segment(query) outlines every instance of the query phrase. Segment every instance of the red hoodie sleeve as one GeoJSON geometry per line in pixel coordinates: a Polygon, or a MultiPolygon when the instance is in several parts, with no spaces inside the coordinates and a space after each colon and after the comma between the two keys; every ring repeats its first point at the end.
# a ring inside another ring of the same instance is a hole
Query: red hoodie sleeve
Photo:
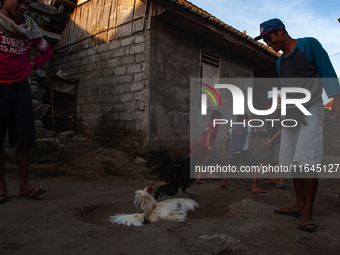
{"type": "Polygon", "coordinates": [[[32,61],[36,63],[36,67],[37,69],[41,68],[44,64],[48,62],[48,60],[52,57],[53,53],[53,52],[50,45],[48,44],[44,38],[37,38],[31,40],[32,46],[33,46],[38,49],[40,53],[35,57],[32,61]]]}

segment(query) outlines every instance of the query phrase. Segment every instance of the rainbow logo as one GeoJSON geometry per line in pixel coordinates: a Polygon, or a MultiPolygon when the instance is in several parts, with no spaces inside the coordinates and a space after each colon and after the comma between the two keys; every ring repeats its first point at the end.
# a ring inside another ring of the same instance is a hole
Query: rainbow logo
{"type": "MultiPolygon", "coordinates": [[[[215,93],[215,94],[219,100],[219,101],[222,107],[222,102],[220,97],[216,90],[214,88],[207,84],[200,82],[196,82],[205,86],[215,93]]],[[[216,107],[217,105],[217,103],[214,97],[211,92],[206,89],[198,87],[200,89],[203,91],[205,91],[213,100],[215,104],[216,107]]]]}

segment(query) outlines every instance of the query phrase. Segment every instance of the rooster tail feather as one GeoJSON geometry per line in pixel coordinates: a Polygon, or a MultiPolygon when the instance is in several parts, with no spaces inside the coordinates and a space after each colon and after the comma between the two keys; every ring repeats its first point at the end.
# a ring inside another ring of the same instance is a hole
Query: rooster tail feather
{"type": "Polygon", "coordinates": [[[142,226],[145,219],[145,215],[144,213],[141,213],[137,214],[118,214],[114,216],[110,216],[109,221],[112,223],[120,224],[130,226],[142,226]]]}
{"type": "Polygon", "coordinates": [[[174,202],[178,202],[176,203],[180,204],[180,208],[183,210],[188,211],[194,211],[196,207],[197,208],[199,207],[198,203],[191,199],[180,198],[176,198],[174,202]]]}
{"type": "Polygon", "coordinates": [[[187,214],[186,211],[182,210],[184,211],[175,211],[169,212],[169,213],[165,215],[161,215],[159,216],[162,220],[173,221],[184,221],[188,218],[186,218],[187,214]]]}

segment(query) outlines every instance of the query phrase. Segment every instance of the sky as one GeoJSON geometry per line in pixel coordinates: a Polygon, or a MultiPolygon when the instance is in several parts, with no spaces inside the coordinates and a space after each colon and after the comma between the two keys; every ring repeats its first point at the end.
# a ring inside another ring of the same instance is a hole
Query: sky
{"type": "MultiPolygon", "coordinates": [[[[240,1],[230,0],[188,0],[193,4],[209,13],[225,23],[242,32],[245,30],[248,35],[254,38],[259,35],[259,24],[272,18],[278,18],[282,20],[286,27],[287,31],[292,38],[313,37],[319,40],[328,53],[339,78],[340,76],[340,24],[338,20],[340,17],[340,0],[334,0],[323,1],[317,0],[274,0],[270,1],[266,0],[244,0],[240,1]]],[[[329,101],[324,94],[324,103],[329,101]]]]}

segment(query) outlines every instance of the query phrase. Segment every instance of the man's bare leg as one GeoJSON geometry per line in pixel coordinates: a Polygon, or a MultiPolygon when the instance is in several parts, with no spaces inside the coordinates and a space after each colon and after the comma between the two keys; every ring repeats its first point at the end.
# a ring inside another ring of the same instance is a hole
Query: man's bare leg
{"type": "MultiPolygon", "coordinates": [[[[302,179],[304,182],[304,206],[302,210],[302,216],[303,220],[307,223],[309,222],[313,222],[313,209],[314,201],[315,199],[318,186],[318,178],[309,178],[307,179],[302,179]]],[[[313,228],[316,226],[312,225],[308,225],[305,227],[309,228],[313,228]]],[[[299,225],[303,226],[304,225],[301,220],[299,225]]]]}
{"type": "Polygon", "coordinates": [[[257,187],[257,183],[258,181],[257,176],[257,172],[255,172],[253,173],[252,186],[252,192],[255,193],[265,193],[267,192],[262,189],[257,187]]]}
{"type": "Polygon", "coordinates": [[[20,195],[24,195],[30,193],[28,192],[33,191],[28,195],[34,197],[41,193],[43,189],[42,185],[38,188],[35,188],[30,185],[28,180],[29,176],[30,161],[30,157],[31,153],[29,148],[17,148],[16,154],[16,158],[19,171],[20,181],[20,195]]]}
{"type": "Polygon", "coordinates": [[[302,214],[302,211],[305,205],[305,196],[304,179],[298,178],[293,178],[293,182],[295,190],[296,197],[296,201],[295,205],[291,206],[289,206],[295,210],[295,211],[289,208],[275,209],[279,212],[290,213],[296,213],[302,214]]]}

